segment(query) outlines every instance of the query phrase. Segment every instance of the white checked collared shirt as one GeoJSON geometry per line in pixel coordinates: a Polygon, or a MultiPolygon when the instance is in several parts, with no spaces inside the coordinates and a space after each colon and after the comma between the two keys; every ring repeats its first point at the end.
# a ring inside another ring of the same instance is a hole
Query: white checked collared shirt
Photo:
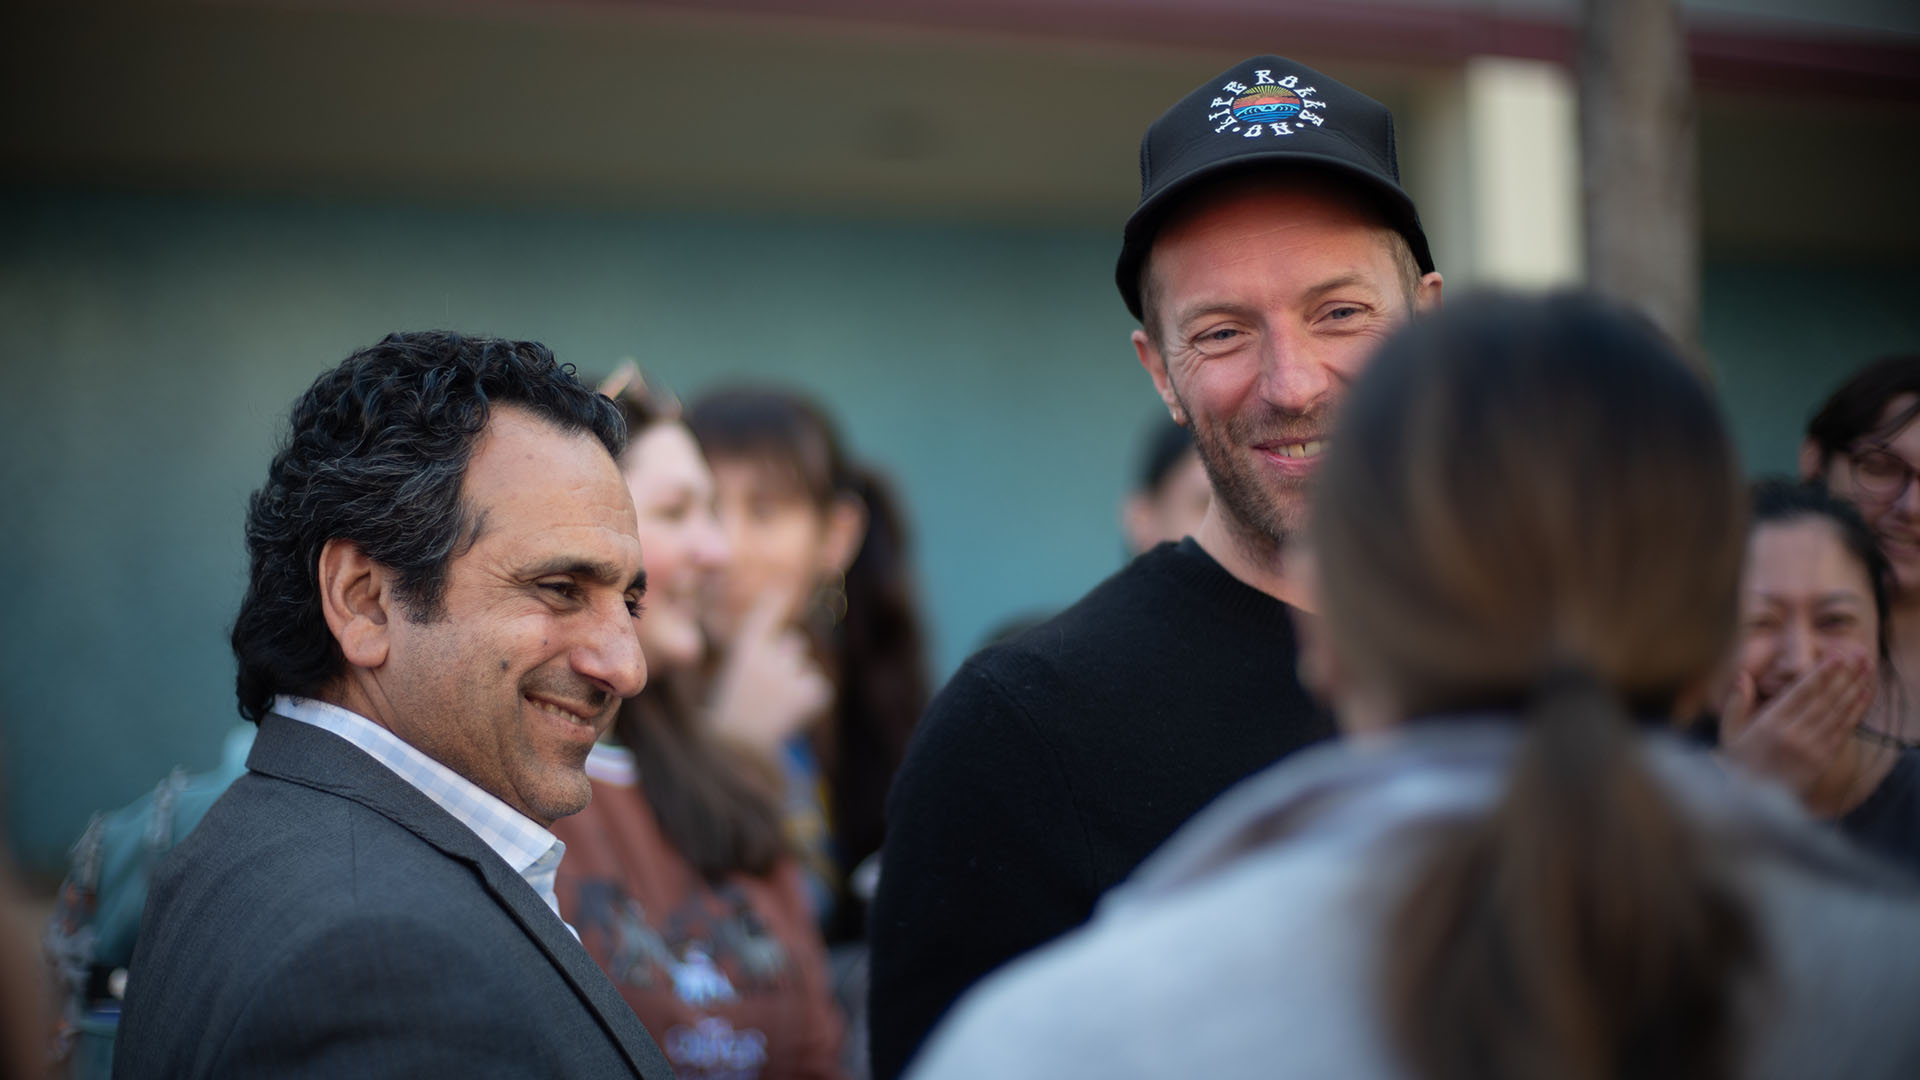
{"type": "MultiPolygon", "coordinates": [[[[551,832],[371,720],[331,703],[281,694],[275,700],[273,712],[326,730],[346,739],[413,786],[471,830],[524,879],[558,917],[559,908],[555,887],[556,874],[566,848],[551,832]]],[[[562,920],[577,939],[579,933],[562,920]]]]}

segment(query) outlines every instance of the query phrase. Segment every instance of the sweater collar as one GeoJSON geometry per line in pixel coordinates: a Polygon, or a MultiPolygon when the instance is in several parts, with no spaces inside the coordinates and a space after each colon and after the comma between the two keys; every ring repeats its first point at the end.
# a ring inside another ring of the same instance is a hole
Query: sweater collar
{"type": "Polygon", "coordinates": [[[1265,629],[1277,629],[1292,639],[1294,608],[1235,577],[1189,535],[1177,542],[1164,543],[1138,557],[1141,566],[1164,574],[1214,607],[1225,617],[1265,629]]]}

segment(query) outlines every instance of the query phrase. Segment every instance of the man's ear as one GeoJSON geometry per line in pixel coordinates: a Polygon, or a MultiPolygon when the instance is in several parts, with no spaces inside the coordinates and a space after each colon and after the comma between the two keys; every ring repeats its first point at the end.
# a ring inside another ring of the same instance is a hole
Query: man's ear
{"type": "Polygon", "coordinates": [[[1438,270],[1423,275],[1416,286],[1414,297],[1414,312],[1423,314],[1438,311],[1442,305],[1443,279],[1438,270]]]}
{"type": "Polygon", "coordinates": [[[325,543],[318,561],[318,585],[323,615],[349,666],[374,669],[386,663],[390,645],[389,622],[401,615],[390,570],[371,559],[352,541],[336,538],[325,543]]]}
{"type": "Polygon", "coordinates": [[[1809,438],[1802,441],[1798,457],[1798,469],[1800,478],[1804,481],[1810,481],[1818,479],[1825,480],[1822,475],[1823,455],[1821,447],[1815,440],[1809,438]]]}
{"type": "Polygon", "coordinates": [[[864,541],[869,521],[867,507],[863,500],[853,495],[843,495],[836,498],[827,516],[821,553],[822,573],[843,575],[857,555],[864,541]]]}
{"type": "Polygon", "coordinates": [[[1131,338],[1140,362],[1149,374],[1173,421],[1183,427],[1188,425],[1188,420],[1171,383],[1162,353],[1143,329],[1133,331],[1131,338]]]}

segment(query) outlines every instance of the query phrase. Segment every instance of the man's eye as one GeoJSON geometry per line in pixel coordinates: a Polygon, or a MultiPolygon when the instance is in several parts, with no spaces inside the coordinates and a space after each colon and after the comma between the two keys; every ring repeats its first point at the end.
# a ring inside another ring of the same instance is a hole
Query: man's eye
{"type": "Polygon", "coordinates": [[[626,599],[626,604],[630,617],[638,619],[643,615],[645,608],[643,600],[638,595],[629,595],[626,599]]]}
{"type": "Polygon", "coordinates": [[[1328,311],[1327,318],[1336,321],[1345,321],[1363,314],[1363,309],[1356,306],[1341,306],[1328,311]]]}
{"type": "Polygon", "coordinates": [[[578,585],[571,581],[538,582],[539,588],[552,594],[568,599],[576,599],[579,593],[578,585]]]}

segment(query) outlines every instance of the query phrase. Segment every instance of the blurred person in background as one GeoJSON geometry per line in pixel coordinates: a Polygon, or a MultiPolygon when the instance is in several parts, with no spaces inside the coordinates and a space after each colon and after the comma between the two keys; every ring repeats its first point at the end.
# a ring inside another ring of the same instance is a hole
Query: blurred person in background
{"type": "MultiPolygon", "coordinates": [[[[1857,507],[1873,532],[1892,569],[1892,667],[1906,702],[1920,702],[1920,484],[1914,481],[1920,464],[1920,354],[1890,356],[1866,366],[1837,389],[1810,421],[1799,462],[1802,478],[1816,480],[1857,507]]],[[[1920,743],[1920,713],[1910,707],[1898,720],[1902,725],[1886,732],[1908,743],[1920,743]]]]}
{"type": "Polygon", "coordinates": [[[1134,490],[1128,494],[1122,505],[1122,523],[1130,555],[1136,556],[1164,542],[1175,542],[1198,532],[1213,496],[1205,469],[1189,429],[1164,417],[1155,423],[1145,444],[1134,490]]]}
{"type": "Polygon", "coordinates": [[[1908,1077],[1920,1074],[1920,1032],[1910,1013],[1920,987],[1920,887],[1835,838],[1772,788],[1725,769],[1669,729],[1701,708],[1733,637],[1746,532],[1736,462],[1710,391],[1646,320],[1576,294],[1537,299],[1483,298],[1411,327],[1380,352],[1345,403],[1308,523],[1321,614],[1307,645],[1308,678],[1334,702],[1346,739],[1285,761],[1222,798],[1105,901],[1091,926],[983,984],[931,1046],[919,1080],[990,1076],[1563,1078],[1908,1077]]]}
{"type": "Polygon", "coordinates": [[[592,797],[584,763],[593,744],[647,678],[636,627],[646,586],[632,500],[616,463],[627,442],[620,415],[537,343],[434,332],[392,334],[321,375],[295,403],[264,483],[247,503],[248,586],[231,632],[240,714],[259,726],[246,768],[154,873],[129,970],[113,1065],[116,1077],[640,1075],[665,1080],[673,1069],[560,915],[552,878],[565,852],[550,829],[592,797]]]}
{"type": "Polygon", "coordinates": [[[648,592],[638,634],[650,668],[647,688],[622,706],[608,739],[595,746],[585,764],[594,795],[587,809],[553,828],[568,850],[555,884],[564,916],[655,1038],[682,1079],[723,1076],[739,1080],[840,1077],[843,1023],[829,989],[825,952],[796,862],[784,837],[772,779],[752,760],[715,740],[704,720],[705,688],[700,669],[708,654],[703,618],[709,580],[726,566],[731,549],[715,515],[712,475],[674,400],[627,367],[601,387],[619,405],[630,435],[619,463],[635,506],[648,592]]]}
{"type": "Polygon", "coordinates": [[[855,942],[864,936],[865,883],[882,844],[884,799],[927,697],[924,637],[910,568],[905,522],[889,483],[875,471],[849,458],[834,427],[820,407],[796,393],[767,387],[734,387],[708,393],[690,407],[687,419],[713,465],[720,517],[732,549],[731,563],[721,576],[712,620],[724,651],[716,670],[713,723],[718,732],[780,763],[787,776],[787,823],[814,875],[821,918],[830,942],[855,942]],[[770,651],[800,660],[825,677],[826,695],[811,694],[795,679],[754,677],[756,655],[770,651]]]}
{"type": "Polygon", "coordinates": [[[143,797],[111,813],[96,813],[71,850],[69,871],[60,888],[42,942],[61,985],[63,1005],[56,1029],[54,1058],[71,1080],[102,1080],[111,1075],[113,1048],[129,963],[135,949],[151,876],[168,851],[188,836],[223,792],[247,770],[246,761],[258,729],[243,721],[227,732],[217,767],[209,773],[189,774],[178,766],[143,797]]]}
{"type": "Polygon", "coordinates": [[[1920,749],[1887,733],[1904,729],[1900,715],[1913,707],[1893,675],[1889,634],[1893,572],[1869,528],[1852,506],[1817,486],[1775,480],[1758,483],[1752,491],[1752,525],[1742,586],[1742,611],[1733,682],[1720,713],[1720,735],[1729,757],[1747,768],[1787,784],[1814,816],[1831,820],[1860,843],[1920,874],[1920,749]]]}
{"type": "Polygon", "coordinates": [[[1172,420],[1192,431],[1214,496],[1193,536],[1148,550],[1053,620],[970,658],[929,706],[888,803],[888,851],[872,918],[871,1058],[876,1077],[897,1077],[950,1003],[986,972],[1086,921],[1099,897],[1221,791],[1285,755],[1333,734],[1331,721],[1295,678],[1292,614],[1307,598],[1281,557],[1306,520],[1306,496],[1348,385],[1391,329],[1440,302],[1442,286],[1411,198],[1400,187],[1389,111],[1358,91],[1283,57],[1259,56],[1235,65],[1179,101],[1148,128],[1142,143],[1142,200],[1125,226],[1115,283],[1140,326],[1131,342],[1172,420]]]}

